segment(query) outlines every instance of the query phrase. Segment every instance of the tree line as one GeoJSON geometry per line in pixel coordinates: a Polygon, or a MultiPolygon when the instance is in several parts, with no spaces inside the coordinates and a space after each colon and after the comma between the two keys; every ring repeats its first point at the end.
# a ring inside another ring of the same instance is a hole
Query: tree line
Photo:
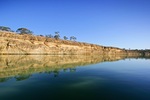
{"type": "MultiPolygon", "coordinates": [[[[19,28],[15,31],[13,30],[9,27],[4,26],[0,26],[0,30],[3,31],[11,32],[15,32],[22,35],[22,34],[26,34],[33,35],[33,31],[30,30],[26,28],[19,28]]],[[[49,38],[54,38],[58,40],[59,38],[60,40],[60,35],[58,31],[57,32],[56,31],[54,35],[50,34],[44,35],[46,36],[40,35],[38,36],[41,36],[49,38]]],[[[64,36],[63,39],[66,40],[70,39],[70,40],[75,41],[78,39],[74,36],[70,36],[70,38],[69,38],[66,36],[64,36]]]]}

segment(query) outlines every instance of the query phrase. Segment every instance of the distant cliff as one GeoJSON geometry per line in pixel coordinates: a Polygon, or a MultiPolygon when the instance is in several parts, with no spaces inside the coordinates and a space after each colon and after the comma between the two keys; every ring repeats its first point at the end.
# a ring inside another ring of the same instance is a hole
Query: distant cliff
{"type": "MultiPolygon", "coordinates": [[[[11,32],[8,32],[0,31],[0,52],[1,56],[3,54],[41,54],[58,55],[96,55],[116,55],[120,54],[125,55],[132,54],[139,55],[143,55],[143,52],[135,51],[131,50],[127,50],[114,47],[107,47],[94,44],[92,44],[80,42],[65,40],[51,38],[47,38],[42,36],[37,36],[25,34],[22,35],[11,32]]],[[[149,55],[149,52],[146,54],[149,55]]]]}

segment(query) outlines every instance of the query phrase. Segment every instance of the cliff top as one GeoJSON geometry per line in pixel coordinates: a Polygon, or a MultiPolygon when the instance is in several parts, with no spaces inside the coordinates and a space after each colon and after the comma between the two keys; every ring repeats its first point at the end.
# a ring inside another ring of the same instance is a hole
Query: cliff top
{"type": "MultiPolygon", "coordinates": [[[[13,39],[24,40],[22,41],[27,40],[34,44],[34,42],[39,42],[37,41],[42,42],[51,42],[59,44],[71,45],[82,46],[87,46],[96,47],[94,46],[99,47],[107,48],[105,47],[107,46],[103,46],[95,44],[94,44],[83,42],[72,41],[70,40],[57,39],[43,36],[37,36],[29,34],[19,34],[14,32],[0,31],[0,37],[2,37],[8,39],[13,39]]],[[[111,48],[120,49],[116,47],[106,47],[108,48],[111,48]]]]}

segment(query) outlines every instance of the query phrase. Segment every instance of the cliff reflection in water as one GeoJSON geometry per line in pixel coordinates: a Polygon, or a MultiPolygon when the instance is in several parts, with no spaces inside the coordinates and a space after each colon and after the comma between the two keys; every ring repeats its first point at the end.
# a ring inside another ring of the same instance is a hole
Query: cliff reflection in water
{"type": "MultiPolygon", "coordinates": [[[[75,72],[77,66],[84,66],[89,64],[93,64],[108,61],[115,61],[123,59],[128,58],[127,56],[112,55],[102,56],[88,56],[66,55],[57,56],[47,55],[4,55],[0,56],[0,82],[4,82],[12,78],[14,78],[18,81],[28,79],[32,74],[37,73],[53,73],[55,77],[59,75],[59,71],[61,70],[65,71],[68,70],[71,72],[75,72]]],[[[134,56],[129,56],[132,57],[134,56]]],[[[138,58],[137,56],[136,58],[138,58]]]]}

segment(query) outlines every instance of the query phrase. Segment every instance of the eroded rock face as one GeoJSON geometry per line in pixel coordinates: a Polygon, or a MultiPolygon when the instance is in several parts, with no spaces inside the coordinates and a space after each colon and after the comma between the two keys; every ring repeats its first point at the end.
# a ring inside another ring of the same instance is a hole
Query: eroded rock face
{"type": "Polygon", "coordinates": [[[44,54],[61,55],[75,55],[82,54],[86,55],[97,54],[125,54],[126,52],[127,51],[118,48],[108,47],[101,46],[92,44],[77,42],[73,41],[61,40],[56,40],[52,38],[48,38],[37,36],[28,35],[24,34],[25,35],[20,35],[15,33],[7,32],[0,32],[0,53],[3,54],[44,54]]]}
{"type": "Polygon", "coordinates": [[[127,50],[114,47],[107,47],[94,44],[92,44],[80,42],[65,40],[57,39],[59,40],[57,40],[53,38],[48,38],[40,36],[27,35],[27,34],[20,35],[12,32],[8,32],[0,31],[0,54],[39,54],[59,55],[145,55],[150,56],[150,50],[148,51],[131,50],[127,50]]]}

